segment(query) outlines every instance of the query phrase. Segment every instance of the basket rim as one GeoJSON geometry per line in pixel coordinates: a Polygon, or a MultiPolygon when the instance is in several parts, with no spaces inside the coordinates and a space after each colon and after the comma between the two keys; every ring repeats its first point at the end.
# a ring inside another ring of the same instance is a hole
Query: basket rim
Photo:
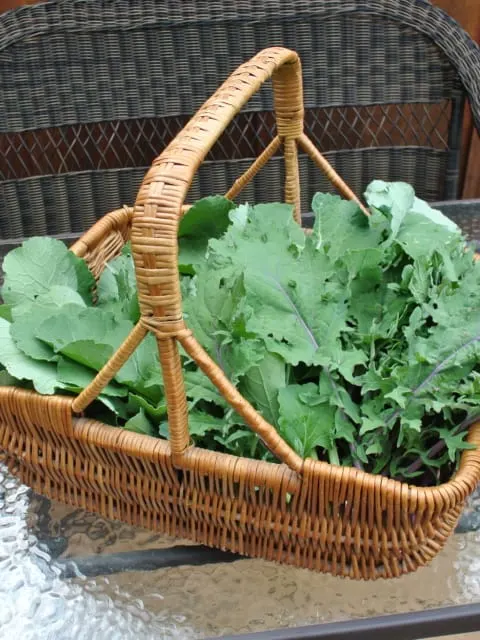
{"type": "MultiPolygon", "coordinates": [[[[284,463],[277,463],[254,459],[206,449],[192,445],[187,449],[180,466],[175,465],[169,440],[133,432],[94,419],[75,415],[71,409],[71,430],[67,432],[57,421],[44,428],[67,440],[73,439],[103,449],[159,464],[165,456],[172,458],[172,465],[180,471],[213,472],[228,475],[234,482],[248,476],[252,486],[266,485],[277,488],[280,482],[283,491],[294,494],[300,490],[306,474],[330,479],[341,484],[347,483],[358,488],[376,486],[382,495],[400,496],[416,507],[410,512],[431,508],[438,512],[462,502],[472,493],[480,479],[480,420],[470,425],[468,440],[478,448],[462,451],[458,471],[444,484],[422,487],[347,466],[340,466],[306,457],[301,474],[293,470],[284,463]]],[[[12,386],[0,386],[0,421],[6,420],[1,411],[2,400],[11,398],[12,392],[23,404],[33,403],[36,409],[41,404],[48,406],[60,401],[66,410],[70,408],[75,397],[60,395],[42,395],[35,391],[12,386]]]]}
{"type": "MultiPolygon", "coordinates": [[[[311,473],[329,473],[331,469],[339,470],[342,475],[350,475],[349,480],[361,484],[381,477],[384,491],[393,488],[407,488],[411,497],[414,493],[419,499],[422,495],[442,494],[446,488],[459,487],[463,493],[465,487],[464,483],[471,484],[470,464],[474,463],[476,468],[476,482],[480,482],[480,419],[469,427],[469,442],[474,439],[477,449],[463,450],[459,467],[455,474],[446,483],[421,487],[388,477],[378,475],[349,466],[335,465],[329,462],[305,458],[311,473]]],[[[74,438],[102,447],[107,447],[122,453],[156,462],[161,454],[171,455],[170,441],[166,439],[128,431],[122,428],[109,425],[95,419],[74,417],[74,438]],[[111,438],[112,430],[124,435],[115,439],[111,438]]],[[[182,469],[192,469],[201,470],[199,463],[206,453],[217,461],[216,471],[229,467],[234,474],[242,472],[234,467],[241,461],[246,461],[249,465],[254,464],[258,472],[258,477],[268,481],[277,481],[280,474],[285,481],[285,490],[290,492],[299,489],[303,474],[298,474],[284,463],[253,459],[222,452],[212,451],[191,444],[185,455],[185,465],[182,461],[182,469]]],[[[206,466],[211,461],[204,461],[206,466]]]]}

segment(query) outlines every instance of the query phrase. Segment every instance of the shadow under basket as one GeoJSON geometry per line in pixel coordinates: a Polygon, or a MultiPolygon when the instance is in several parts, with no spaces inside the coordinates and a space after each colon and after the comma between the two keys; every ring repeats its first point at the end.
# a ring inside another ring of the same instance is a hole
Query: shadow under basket
{"type": "MultiPolygon", "coordinates": [[[[177,228],[186,195],[196,170],[229,122],[265,81],[272,77],[278,134],[226,195],[232,199],[281,146],[285,159],[285,201],[291,203],[299,221],[298,147],[302,147],[345,197],[358,200],[303,132],[303,103],[300,64],[296,53],[279,47],[265,50],[240,67],[202,107],[185,128],[154,162],[143,181],[133,210],[126,207],[104,216],[71,249],[84,258],[97,279],[107,261],[119,254],[126,241],[131,238],[142,319],[90,385],[78,397],[46,396],[13,387],[0,387],[0,450],[10,470],[36,491],[57,500],[116,519],[233,552],[358,579],[398,577],[428,563],[439,552],[454,529],[467,497],[473,492],[480,477],[480,450],[465,450],[456,476],[443,486],[420,488],[351,468],[300,458],[269,424],[247,403],[197,342],[183,322],[177,264],[177,228]],[[170,441],[137,434],[83,417],[83,410],[93,401],[149,332],[156,335],[164,381],[169,420],[170,441]],[[191,446],[188,430],[188,414],[178,347],[179,343],[279,460],[279,464],[236,457],[191,446]]],[[[470,427],[469,442],[480,445],[480,423],[470,427]]]]}

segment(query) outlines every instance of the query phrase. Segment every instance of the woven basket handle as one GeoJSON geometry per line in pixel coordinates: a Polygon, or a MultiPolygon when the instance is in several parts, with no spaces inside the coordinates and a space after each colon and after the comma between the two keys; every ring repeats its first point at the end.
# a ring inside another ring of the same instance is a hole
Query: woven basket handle
{"type": "MultiPolygon", "coordinates": [[[[299,188],[297,143],[310,143],[303,133],[303,95],[300,62],[297,53],[281,47],[266,49],[238,68],[204,105],[156,160],[144,178],[135,204],[131,237],[136,271],[142,326],[156,335],[163,372],[169,419],[170,440],[174,462],[182,467],[182,458],[189,446],[188,415],[181,363],[178,350],[178,341],[216,385],[229,402],[257,433],[276,456],[295,470],[300,471],[304,462],[279,435],[275,428],[268,423],[246,402],[193,337],[183,321],[178,266],[177,230],[183,203],[196,171],[216,141],[234,117],[266,80],[272,77],[278,136],[276,141],[283,143],[285,156],[285,200],[293,204],[299,217],[299,188]]],[[[336,185],[341,184],[343,193],[356,199],[321,155],[317,152],[325,166],[321,166],[336,185]]]]}
{"type": "Polygon", "coordinates": [[[177,258],[178,253],[177,240],[178,223],[185,197],[196,172],[211,148],[234,117],[263,84],[272,76],[275,98],[275,109],[279,138],[299,137],[303,129],[303,100],[300,63],[296,53],[282,48],[271,48],[260,53],[248,62],[240,66],[202,107],[158,158],[154,160],[141,185],[134,208],[132,231],[131,237],[139,287],[139,303],[144,319],[151,318],[152,328],[167,336],[174,336],[179,329],[183,329],[177,258]]]}

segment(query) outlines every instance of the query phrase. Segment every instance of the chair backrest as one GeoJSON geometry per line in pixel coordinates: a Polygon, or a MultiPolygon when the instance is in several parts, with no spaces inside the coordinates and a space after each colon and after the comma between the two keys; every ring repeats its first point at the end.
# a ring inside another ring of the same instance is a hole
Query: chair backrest
{"type": "MultiPolygon", "coordinates": [[[[272,0],[152,2],[148,0],[57,0],[6,12],[0,18],[0,238],[82,231],[109,210],[134,201],[137,187],[151,161],[235,67],[264,47],[281,44],[299,52],[303,67],[307,131],[350,186],[360,194],[372,178],[412,182],[419,196],[429,200],[456,198],[459,185],[459,160],[464,98],[469,97],[476,126],[480,125],[480,49],[452,19],[425,0],[272,0]]],[[[271,139],[274,126],[271,93],[267,88],[254,97],[213,150],[191,191],[191,200],[203,195],[225,192],[250,161],[271,139]]],[[[242,195],[242,200],[259,201],[282,200],[282,159],[274,158],[242,195]]],[[[305,158],[301,157],[303,209],[308,211],[313,192],[329,188],[305,158]]]]}

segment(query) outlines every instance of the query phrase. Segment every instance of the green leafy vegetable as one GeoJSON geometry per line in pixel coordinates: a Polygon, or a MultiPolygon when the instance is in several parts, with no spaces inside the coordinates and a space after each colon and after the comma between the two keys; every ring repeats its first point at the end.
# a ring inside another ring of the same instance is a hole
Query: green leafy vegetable
{"type": "MultiPolygon", "coordinates": [[[[356,204],[328,194],[315,194],[312,205],[316,220],[311,234],[305,234],[293,219],[291,206],[282,204],[237,205],[219,196],[199,200],[182,218],[179,225],[179,267],[185,322],[196,338],[238,390],[301,456],[347,465],[425,485],[444,482],[456,468],[461,450],[471,447],[466,440],[467,427],[480,416],[480,263],[475,262],[457,225],[416,196],[409,184],[373,181],[364,195],[372,213],[367,218],[356,204]]],[[[32,387],[41,393],[79,393],[86,388],[132,330],[139,317],[134,264],[129,244],[105,265],[96,287],[86,264],[53,239],[32,238],[10,253],[4,261],[5,281],[0,316],[0,383],[32,387]]],[[[168,438],[168,413],[155,337],[150,333],[87,411],[88,415],[138,433],[168,438]]],[[[202,370],[181,351],[191,437],[197,446],[273,461],[273,457],[202,370]]]]}
{"type": "Polygon", "coordinates": [[[279,391],[285,387],[287,382],[286,377],[286,366],[284,361],[280,357],[275,354],[267,353],[263,359],[248,370],[243,377],[241,386],[242,390],[251,400],[263,417],[273,425],[277,425],[279,416],[279,401],[278,397],[279,391]]]}
{"type": "Polygon", "coordinates": [[[63,243],[50,238],[41,238],[35,237],[25,241],[22,246],[9,252],[3,261],[4,283],[2,291],[2,297],[7,304],[18,304],[26,300],[33,301],[36,297],[49,291],[52,286],[65,286],[77,291],[86,302],[91,302],[91,292],[94,285],[94,280],[85,262],[71,253],[63,243]]]}
{"type": "Polygon", "coordinates": [[[182,274],[194,274],[197,267],[204,261],[209,239],[223,235],[229,225],[229,213],[235,206],[233,202],[220,196],[211,196],[198,201],[187,211],[180,221],[178,233],[179,241],[179,269],[182,274]]]}
{"type": "Polygon", "coordinates": [[[97,290],[97,306],[107,311],[111,311],[117,316],[124,316],[133,322],[137,322],[140,316],[136,287],[136,282],[133,261],[130,254],[123,254],[107,263],[99,279],[97,290]]]}
{"type": "Polygon", "coordinates": [[[335,416],[335,409],[327,403],[311,404],[302,400],[302,395],[315,385],[310,383],[306,385],[291,385],[280,390],[278,396],[280,408],[280,421],[281,433],[296,451],[303,457],[317,457],[316,452],[317,446],[331,452],[333,448],[335,416]]]}
{"type": "Polygon", "coordinates": [[[0,362],[9,374],[14,378],[21,380],[27,380],[32,382],[34,387],[39,393],[46,394],[54,394],[56,389],[61,386],[58,382],[56,372],[56,368],[54,364],[34,360],[26,355],[18,348],[13,339],[10,332],[11,324],[3,318],[0,318],[0,362]]]}
{"type": "Polygon", "coordinates": [[[138,433],[146,435],[155,435],[154,429],[144,410],[140,409],[137,414],[136,414],[127,421],[124,426],[125,429],[138,433]]]}

